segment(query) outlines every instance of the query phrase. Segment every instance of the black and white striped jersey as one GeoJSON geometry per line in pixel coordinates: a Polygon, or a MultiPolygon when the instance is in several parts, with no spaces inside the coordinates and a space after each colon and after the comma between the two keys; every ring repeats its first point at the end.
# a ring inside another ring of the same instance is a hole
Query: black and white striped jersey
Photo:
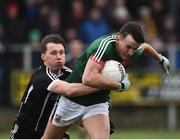
{"type": "Polygon", "coordinates": [[[38,70],[33,73],[22,98],[21,103],[18,114],[17,113],[16,119],[17,123],[26,127],[31,130],[42,132],[43,132],[45,128],[49,118],[50,114],[55,102],[59,99],[59,98],[58,94],[53,93],[49,91],[48,92],[48,87],[53,81],[58,79],[65,80],[71,72],[72,71],[68,68],[64,66],[62,68],[58,75],[54,74],[49,68],[43,65],[38,70]]]}

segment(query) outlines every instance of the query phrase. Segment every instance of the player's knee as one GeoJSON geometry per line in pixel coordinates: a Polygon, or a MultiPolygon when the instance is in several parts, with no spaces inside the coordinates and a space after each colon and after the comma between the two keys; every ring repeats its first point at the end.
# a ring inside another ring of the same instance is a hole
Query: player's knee
{"type": "Polygon", "coordinates": [[[110,135],[110,128],[106,127],[104,127],[100,130],[96,131],[94,131],[94,135],[93,133],[91,137],[93,139],[109,139],[110,135]]]}

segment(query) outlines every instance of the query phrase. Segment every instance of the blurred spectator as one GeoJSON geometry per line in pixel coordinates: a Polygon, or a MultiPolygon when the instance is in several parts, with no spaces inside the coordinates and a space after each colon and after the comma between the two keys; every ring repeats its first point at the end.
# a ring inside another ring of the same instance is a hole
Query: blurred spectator
{"type": "Polygon", "coordinates": [[[56,9],[52,9],[50,12],[48,19],[48,23],[46,29],[45,30],[45,34],[55,33],[56,34],[61,34],[62,36],[63,32],[63,28],[61,26],[61,17],[60,12],[56,9]]]}
{"type": "Polygon", "coordinates": [[[78,28],[80,23],[84,20],[84,18],[86,15],[85,4],[83,2],[85,1],[81,0],[72,0],[72,3],[70,3],[70,11],[68,17],[65,18],[68,18],[68,26],[75,26],[73,27],[78,28]]]}
{"type": "Polygon", "coordinates": [[[162,38],[165,43],[176,43],[178,42],[177,31],[178,31],[177,28],[175,20],[171,15],[166,15],[168,16],[165,16],[163,23],[162,21],[163,25],[163,31],[161,35],[162,38]]]}
{"type": "Polygon", "coordinates": [[[13,2],[9,2],[7,6],[7,18],[5,22],[6,33],[7,37],[8,43],[24,43],[26,41],[25,34],[26,29],[24,23],[23,19],[20,18],[19,15],[20,10],[19,7],[18,3],[13,2]]]}
{"type": "Polygon", "coordinates": [[[139,13],[139,22],[144,25],[145,31],[147,35],[147,39],[150,40],[156,37],[157,37],[158,33],[157,35],[157,28],[154,20],[151,14],[152,14],[151,11],[151,9],[149,7],[143,6],[141,8],[140,6],[139,13]]]}
{"type": "Polygon", "coordinates": [[[97,7],[93,7],[90,11],[89,16],[80,26],[79,32],[80,38],[84,43],[88,44],[92,42],[96,39],[101,36],[109,33],[110,32],[110,28],[107,22],[103,19],[100,11],[97,7]]]}
{"type": "Polygon", "coordinates": [[[125,24],[129,19],[130,21],[130,14],[126,6],[126,0],[114,0],[112,5],[111,6],[110,10],[109,10],[111,14],[111,25],[113,32],[115,32],[119,30],[123,24],[125,24]]]}
{"type": "Polygon", "coordinates": [[[162,26],[163,28],[162,24],[163,26],[163,22],[162,22],[164,18],[165,9],[164,4],[164,0],[152,0],[151,5],[152,12],[152,16],[156,25],[157,29],[159,33],[162,32],[163,32],[162,26]]]}
{"type": "Polygon", "coordinates": [[[78,34],[76,28],[72,26],[68,28],[67,28],[65,32],[65,38],[64,36],[66,43],[67,43],[71,42],[70,41],[75,39],[78,38],[78,34]]]}
{"type": "Polygon", "coordinates": [[[40,55],[40,51],[39,53],[40,47],[40,42],[42,35],[39,29],[33,29],[29,31],[28,36],[28,43],[30,47],[31,47],[33,51],[32,52],[32,60],[33,64],[32,62],[32,67],[33,69],[37,69],[39,66],[41,62],[40,55]],[[36,51],[37,50],[39,51],[36,51]]]}
{"type": "Polygon", "coordinates": [[[94,3],[93,6],[98,8],[101,12],[102,16],[103,19],[108,20],[108,15],[109,17],[108,13],[108,9],[107,11],[108,7],[108,0],[93,0],[94,3]]]}
{"type": "Polygon", "coordinates": [[[45,31],[48,23],[48,19],[51,9],[50,5],[48,3],[44,2],[45,3],[42,3],[39,5],[38,14],[35,20],[34,19],[35,25],[35,26],[30,28],[29,30],[32,30],[34,28],[39,29],[43,37],[44,35],[45,37],[45,31]]]}
{"type": "Polygon", "coordinates": [[[165,48],[163,48],[164,46],[161,39],[159,38],[157,29],[154,19],[153,19],[150,7],[145,6],[141,6],[143,7],[140,7],[139,12],[139,21],[143,26],[145,31],[145,35],[147,42],[149,42],[154,48],[155,49],[159,51],[161,51],[165,48]]]}
{"type": "Polygon", "coordinates": [[[72,69],[73,69],[76,61],[81,55],[83,52],[83,51],[85,48],[84,44],[79,40],[75,39],[76,40],[72,40],[69,44],[69,48],[68,46],[69,50],[68,53],[66,55],[66,66],[67,66],[72,69]]]}
{"type": "Polygon", "coordinates": [[[40,30],[36,29],[32,29],[28,34],[28,39],[31,47],[35,49],[39,48],[41,38],[41,34],[40,30]]]}
{"type": "Polygon", "coordinates": [[[27,19],[33,21],[37,15],[38,13],[38,6],[37,2],[39,1],[35,0],[27,0],[25,1],[26,3],[26,15],[27,19]]]}

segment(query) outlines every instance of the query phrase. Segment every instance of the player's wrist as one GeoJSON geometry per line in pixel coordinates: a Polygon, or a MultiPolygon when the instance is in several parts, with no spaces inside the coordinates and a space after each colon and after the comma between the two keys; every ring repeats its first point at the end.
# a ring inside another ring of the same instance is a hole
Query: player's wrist
{"type": "Polygon", "coordinates": [[[162,64],[163,64],[164,60],[162,55],[160,53],[159,56],[159,63],[162,64]]]}

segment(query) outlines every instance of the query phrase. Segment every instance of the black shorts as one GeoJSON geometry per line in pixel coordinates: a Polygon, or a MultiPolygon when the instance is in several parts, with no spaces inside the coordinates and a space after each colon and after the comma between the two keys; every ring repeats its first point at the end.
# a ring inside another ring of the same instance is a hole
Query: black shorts
{"type": "MultiPolygon", "coordinates": [[[[42,137],[43,133],[43,132],[34,131],[30,126],[24,127],[24,125],[20,124],[19,124],[16,122],[14,122],[12,130],[11,129],[10,139],[40,139],[42,137]]],[[[62,138],[63,139],[70,139],[70,138],[69,134],[65,132],[62,138]]]]}
{"type": "Polygon", "coordinates": [[[22,126],[19,124],[15,122],[11,131],[10,139],[40,139],[42,137],[43,133],[42,133],[35,131],[29,127],[28,126],[26,127],[22,126]]]}

